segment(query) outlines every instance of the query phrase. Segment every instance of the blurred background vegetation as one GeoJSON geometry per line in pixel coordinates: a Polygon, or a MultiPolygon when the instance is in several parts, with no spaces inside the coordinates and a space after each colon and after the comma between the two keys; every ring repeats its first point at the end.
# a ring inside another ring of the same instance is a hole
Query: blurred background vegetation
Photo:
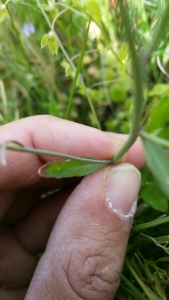
{"type": "MultiPolygon", "coordinates": [[[[26,1],[11,0],[7,5],[5,19],[0,6],[0,18],[1,22],[0,33],[0,125],[25,117],[40,114],[50,114],[58,117],[65,118],[71,88],[75,73],[59,46],[58,55],[52,55],[48,47],[41,48],[42,38],[51,30],[37,2],[33,0],[26,1]]],[[[102,15],[102,22],[97,22],[98,14],[94,15],[90,25],[87,43],[81,67],[81,75],[100,124],[100,129],[128,134],[130,130],[133,94],[130,55],[121,24],[121,17],[115,0],[106,1],[100,0],[94,9],[100,8],[102,15]]],[[[142,186],[135,220],[129,243],[120,287],[115,299],[124,300],[169,299],[169,265],[168,202],[148,170],[145,167],[142,171],[142,186]]],[[[78,63],[80,54],[84,45],[84,37],[89,17],[89,11],[87,7],[88,0],[78,2],[80,6],[71,6],[78,1],[63,0],[59,1],[47,0],[41,3],[43,11],[51,22],[58,16],[54,24],[54,29],[67,53],[76,67],[78,63]]],[[[169,42],[166,30],[164,38],[153,55],[147,68],[147,84],[145,88],[145,98],[146,104],[143,114],[143,122],[146,126],[151,110],[158,105],[163,97],[168,101],[169,93],[168,75],[169,71],[169,42]]],[[[166,0],[128,0],[129,6],[128,12],[131,20],[133,33],[137,50],[141,48],[151,40],[154,28],[166,4],[166,0]]],[[[97,128],[97,122],[86,97],[82,84],[78,79],[69,115],[70,120],[97,128]]],[[[158,132],[159,136],[169,139],[169,117],[167,113],[164,126],[158,132]]],[[[96,5],[96,0],[92,3],[96,5]]]]}

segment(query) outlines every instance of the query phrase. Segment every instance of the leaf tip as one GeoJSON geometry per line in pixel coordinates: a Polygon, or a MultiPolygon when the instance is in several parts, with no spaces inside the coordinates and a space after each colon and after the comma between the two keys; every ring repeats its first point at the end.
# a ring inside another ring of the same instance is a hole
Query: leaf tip
{"type": "Polygon", "coordinates": [[[49,177],[45,171],[46,167],[48,164],[46,164],[42,166],[38,169],[38,175],[41,177],[46,178],[50,177],[50,175],[49,177]]]}

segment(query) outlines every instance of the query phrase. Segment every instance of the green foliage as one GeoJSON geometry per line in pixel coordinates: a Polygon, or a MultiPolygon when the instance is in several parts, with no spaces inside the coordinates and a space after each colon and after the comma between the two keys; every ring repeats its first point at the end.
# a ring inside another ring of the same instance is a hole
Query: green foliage
{"type": "Polygon", "coordinates": [[[101,12],[99,4],[97,0],[88,0],[87,5],[87,9],[93,18],[96,22],[101,22],[102,18],[101,12]]]}
{"type": "Polygon", "coordinates": [[[56,116],[57,114],[57,106],[55,100],[56,99],[50,98],[49,103],[49,115],[51,115],[56,116]]]}
{"type": "Polygon", "coordinates": [[[7,12],[6,5],[2,5],[4,4],[0,5],[0,23],[3,22],[3,21],[5,18],[7,14],[7,12]]]}
{"type": "Polygon", "coordinates": [[[71,73],[71,67],[67,61],[63,61],[61,64],[61,65],[65,70],[65,75],[67,78],[70,77],[71,73]]]}
{"type": "Polygon", "coordinates": [[[107,165],[105,164],[107,163],[97,163],[97,161],[92,163],[92,162],[79,161],[71,159],[65,162],[56,162],[50,163],[40,168],[39,172],[40,176],[45,177],[61,178],[65,178],[79,176],[84,176],[93,173],[107,165]]]}
{"type": "MultiPolygon", "coordinates": [[[[64,0],[57,2],[48,0],[44,3],[31,1],[28,2],[12,2],[0,5],[0,20],[1,24],[0,49],[0,124],[4,124],[23,117],[40,114],[49,114],[64,118],[68,110],[70,120],[95,127],[100,127],[104,130],[127,133],[136,131],[135,138],[138,134],[142,137],[149,166],[149,170],[142,170],[142,186],[138,204],[139,209],[135,217],[135,221],[128,248],[128,260],[123,272],[122,283],[116,296],[115,300],[155,299],[165,299],[169,298],[167,259],[168,259],[168,199],[169,195],[168,178],[169,163],[167,154],[169,135],[169,88],[167,75],[169,71],[168,44],[169,33],[168,26],[168,14],[163,14],[164,8],[168,11],[168,1],[161,1],[155,0],[149,1],[139,0],[117,1],[128,5],[125,11],[132,22],[128,22],[129,26],[124,26],[119,8],[110,5],[113,1],[79,0],[64,0]],[[144,99],[145,106],[141,105],[135,120],[139,121],[142,112],[143,120],[142,125],[150,135],[142,134],[139,126],[134,129],[133,122],[137,99],[144,99]],[[89,18],[91,18],[90,28],[88,28],[89,18]],[[135,52],[130,50],[134,44],[135,52]],[[161,216],[161,212],[165,212],[166,216],[161,216]],[[132,68],[137,62],[137,68],[132,68]],[[133,52],[136,57],[133,61],[133,52]]],[[[68,162],[56,163],[46,166],[41,171],[44,176],[72,176],[85,175],[95,171],[106,164],[77,161],[72,159],[68,162]],[[56,170],[61,167],[61,173],[56,170]]]]}
{"type": "MultiPolygon", "coordinates": [[[[165,140],[169,140],[169,124],[165,124],[167,125],[163,127],[165,128],[163,128],[159,131],[158,136],[165,139],[165,140]]],[[[169,148],[168,146],[167,148],[169,148]]]]}
{"type": "Polygon", "coordinates": [[[142,267],[144,268],[146,276],[147,277],[155,282],[155,287],[153,288],[148,287],[144,282],[140,275],[142,275],[135,272],[135,271],[133,267],[133,263],[135,263],[134,259],[132,260],[126,260],[126,264],[129,269],[133,275],[136,280],[141,286],[146,296],[147,296],[146,299],[154,300],[167,299],[166,297],[165,290],[161,285],[160,276],[158,275],[163,275],[164,278],[164,273],[163,271],[159,268],[152,262],[145,259],[142,261],[138,255],[136,258],[139,262],[142,267]],[[154,272],[152,274],[152,270],[156,272],[154,272]],[[162,271],[163,273],[161,274],[160,274],[161,272],[159,271],[162,271]],[[162,299],[161,297],[162,295],[162,299]]]}
{"type": "Polygon", "coordinates": [[[44,35],[41,41],[41,49],[42,49],[47,46],[48,46],[52,54],[53,55],[58,54],[58,43],[55,37],[53,32],[51,30],[49,33],[44,35]]]}
{"type": "Polygon", "coordinates": [[[77,6],[79,4],[79,0],[72,0],[73,5],[77,6]]]}
{"type": "Polygon", "coordinates": [[[125,98],[126,100],[126,93],[125,89],[124,89],[122,84],[118,83],[115,84],[111,86],[113,87],[110,88],[110,92],[111,100],[114,102],[119,102],[124,101],[125,98]]]}
{"type": "Polygon", "coordinates": [[[153,208],[157,210],[165,212],[167,210],[168,206],[168,201],[167,197],[163,194],[160,188],[150,173],[147,169],[143,169],[141,173],[142,179],[141,196],[143,200],[153,208]]]}
{"type": "Polygon", "coordinates": [[[163,191],[169,199],[169,157],[162,149],[159,145],[151,141],[150,141],[143,139],[143,143],[148,166],[150,169],[153,175],[154,175],[163,191]]]}
{"type": "Polygon", "coordinates": [[[148,132],[152,132],[157,131],[157,130],[162,128],[168,121],[169,123],[169,96],[166,96],[162,98],[158,104],[151,112],[149,116],[149,122],[146,128],[146,129],[148,132]]]}

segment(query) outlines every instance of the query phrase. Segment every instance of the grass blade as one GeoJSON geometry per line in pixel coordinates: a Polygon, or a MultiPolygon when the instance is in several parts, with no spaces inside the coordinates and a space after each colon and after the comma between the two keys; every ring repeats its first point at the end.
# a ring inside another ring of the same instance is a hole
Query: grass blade
{"type": "Polygon", "coordinates": [[[123,282],[124,282],[134,295],[134,296],[138,298],[135,299],[140,300],[146,300],[146,299],[138,290],[132,283],[132,282],[128,280],[125,276],[121,274],[121,278],[123,282]]]}
{"type": "Polygon", "coordinates": [[[66,112],[66,114],[65,118],[68,119],[70,111],[72,104],[74,94],[76,86],[77,81],[79,76],[80,76],[80,72],[83,60],[84,55],[86,48],[87,41],[90,25],[90,21],[92,20],[89,20],[88,27],[87,27],[83,42],[82,49],[79,60],[77,68],[75,74],[73,82],[70,93],[70,98],[69,96],[68,104],[66,112]]]}
{"type": "Polygon", "coordinates": [[[160,298],[148,287],[147,286],[141,279],[136,272],[130,263],[128,259],[126,259],[125,262],[130,271],[134,277],[136,281],[137,281],[144,291],[145,293],[148,297],[148,299],[153,300],[158,300],[162,299],[160,298]]]}

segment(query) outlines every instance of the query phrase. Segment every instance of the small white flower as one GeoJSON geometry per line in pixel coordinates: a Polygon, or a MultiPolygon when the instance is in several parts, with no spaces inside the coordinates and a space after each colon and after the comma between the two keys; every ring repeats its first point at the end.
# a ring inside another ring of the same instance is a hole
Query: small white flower
{"type": "Polygon", "coordinates": [[[89,30],[89,38],[92,39],[96,39],[100,37],[101,33],[100,29],[96,24],[95,22],[91,22],[89,30]]]}

